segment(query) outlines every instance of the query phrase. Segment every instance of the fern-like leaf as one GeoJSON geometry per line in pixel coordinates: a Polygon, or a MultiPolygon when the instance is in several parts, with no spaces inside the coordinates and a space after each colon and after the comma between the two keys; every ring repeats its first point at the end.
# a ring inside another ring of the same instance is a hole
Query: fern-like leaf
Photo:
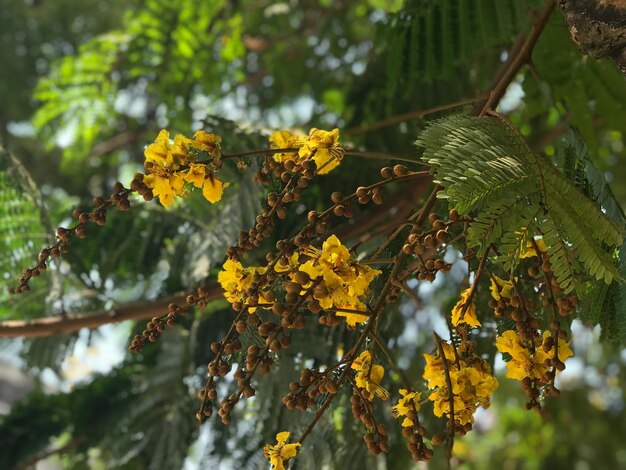
{"type": "Polygon", "coordinates": [[[623,232],[603,211],[600,205],[584,194],[544,157],[533,153],[518,134],[498,119],[456,116],[432,123],[418,138],[417,145],[424,149],[423,157],[431,166],[436,182],[444,187],[439,196],[447,199],[460,213],[474,215],[475,219],[470,225],[468,240],[470,246],[480,246],[479,252],[484,253],[491,244],[497,243],[501,252],[500,260],[506,270],[512,271],[527,240],[536,234],[529,231],[536,229],[542,233],[547,244],[553,270],[560,285],[567,292],[574,289],[579,268],[574,258],[578,258],[588,274],[608,284],[620,277],[615,266],[615,250],[623,241],[623,232]]]}

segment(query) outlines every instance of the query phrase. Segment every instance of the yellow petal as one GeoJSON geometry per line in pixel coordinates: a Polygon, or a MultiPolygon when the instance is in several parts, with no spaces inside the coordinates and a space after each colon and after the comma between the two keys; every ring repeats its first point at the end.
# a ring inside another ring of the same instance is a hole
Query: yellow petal
{"type": "Polygon", "coordinates": [[[476,308],[474,302],[469,300],[471,288],[468,288],[461,293],[461,298],[453,308],[451,321],[454,327],[460,324],[466,324],[472,327],[479,327],[482,326],[476,316],[476,308]]]}
{"type": "Polygon", "coordinates": [[[338,152],[332,152],[328,149],[318,149],[313,158],[316,164],[318,174],[323,175],[328,173],[338,166],[341,162],[342,154],[338,152]]]}
{"type": "Polygon", "coordinates": [[[505,280],[497,276],[493,275],[491,279],[490,291],[493,298],[498,301],[503,297],[512,298],[512,291],[514,288],[513,282],[505,280]]]}
{"type": "Polygon", "coordinates": [[[297,454],[297,449],[302,445],[299,443],[294,443],[292,444],[285,444],[282,448],[280,454],[281,458],[285,460],[295,457],[297,454]]]}
{"type": "Polygon", "coordinates": [[[161,166],[166,166],[171,167],[173,160],[170,151],[169,132],[165,130],[161,130],[155,140],[155,142],[147,146],[144,152],[146,162],[151,162],[161,166]]]}
{"type": "Polygon", "coordinates": [[[208,133],[203,130],[199,130],[194,134],[194,138],[191,144],[193,147],[217,157],[221,156],[221,150],[220,146],[221,138],[219,135],[208,133]]]}
{"type": "Polygon", "coordinates": [[[184,180],[192,184],[198,188],[202,188],[204,184],[206,173],[206,166],[203,164],[191,163],[187,172],[183,176],[184,180]]]}
{"type": "Polygon", "coordinates": [[[224,188],[228,186],[222,182],[222,181],[210,174],[206,179],[203,186],[203,194],[206,199],[211,203],[215,203],[221,200],[224,188]]]}

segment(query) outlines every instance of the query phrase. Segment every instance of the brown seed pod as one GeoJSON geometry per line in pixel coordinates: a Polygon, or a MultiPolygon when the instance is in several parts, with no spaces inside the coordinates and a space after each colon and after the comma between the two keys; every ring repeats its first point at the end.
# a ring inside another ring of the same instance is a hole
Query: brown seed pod
{"type": "Polygon", "coordinates": [[[364,198],[368,196],[369,195],[369,191],[365,187],[361,186],[359,187],[358,187],[355,193],[358,198],[364,198]]]}
{"type": "Polygon", "coordinates": [[[393,173],[392,169],[388,167],[385,167],[380,170],[381,177],[382,177],[385,179],[389,179],[393,177],[393,173]]]}
{"type": "Polygon", "coordinates": [[[294,276],[296,282],[300,284],[301,285],[307,284],[311,279],[308,273],[307,273],[303,271],[297,271],[294,276]]]}
{"type": "Polygon", "coordinates": [[[372,196],[372,201],[377,205],[381,205],[383,202],[382,193],[380,189],[378,188],[374,188],[372,196]]]}
{"type": "Polygon", "coordinates": [[[331,201],[336,204],[337,203],[341,202],[343,199],[343,194],[339,192],[333,192],[331,195],[331,201]]]}
{"type": "Polygon", "coordinates": [[[393,167],[393,173],[397,176],[403,176],[409,173],[409,171],[406,166],[399,164],[398,164],[393,167]]]}

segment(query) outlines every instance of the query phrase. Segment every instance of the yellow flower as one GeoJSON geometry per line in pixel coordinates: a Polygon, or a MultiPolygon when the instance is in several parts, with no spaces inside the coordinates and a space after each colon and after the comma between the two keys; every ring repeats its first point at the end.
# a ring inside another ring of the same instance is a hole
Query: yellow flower
{"type": "Polygon", "coordinates": [[[299,270],[308,274],[312,281],[316,282],[318,287],[314,290],[313,295],[319,302],[323,309],[339,309],[336,314],[345,317],[347,322],[351,326],[367,321],[368,315],[350,312],[342,312],[340,309],[365,311],[366,307],[362,300],[368,289],[371,282],[381,271],[362,265],[351,259],[350,253],[334,234],[323,243],[321,250],[311,246],[304,248],[302,254],[311,258],[300,266],[299,270]]]}
{"type": "MultiPolygon", "coordinates": [[[[534,353],[527,347],[516,332],[512,330],[508,330],[496,339],[496,348],[502,353],[507,353],[511,355],[511,359],[506,363],[507,371],[506,377],[516,380],[522,380],[527,377],[534,379],[542,380],[549,367],[545,365],[546,360],[551,359],[554,355],[554,342],[551,348],[547,352],[543,347],[543,343],[552,336],[550,331],[545,331],[542,338],[536,338],[534,353]]],[[[558,356],[560,361],[563,362],[573,354],[567,342],[560,338],[558,340],[558,356]]]]}
{"type": "Polygon", "coordinates": [[[206,132],[202,130],[199,130],[195,132],[193,141],[190,143],[193,147],[201,151],[206,152],[210,155],[214,157],[219,159],[221,156],[221,146],[220,148],[221,137],[218,135],[206,132]]]}
{"type": "Polygon", "coordinates": [[[169,132],[165,130],[161,130],[153,144],[148,145],[144,152],[145,160],[159,166],[165,167],[171,170],[176,170],[188,160],[188,147],[191,142],[191,140],[180,134],[176,135],[173,144],[169,139],[169,132]]]}
{"type": "Polygon", "coordinates": [[[339,129],[336,128],[331,131],[320,130],[316,128],[312,128],[308,136],[299,151],[300,158],[305,159],[312,158],[316,164],[318,174],[326,174],[339,165],[344,155],[344,151],[339,144],[339,129]]]}
{"type": "Polygon", "coordinates": [[[512,357],[516,357],[523,353],[526,349],[523,342],[519,336],[515,331],[511,330],[505,330],[501,335],[496,338],[496,346],[499,352],[504,353],[509,353],[512,357]]]}
{"type": "MultiPolygon", "coordinates": [[[[527,241],[526,247],[522,246],[521,248],[519,258],[522,259],[532,257],[536,257],[537,253],[535,248],[535,244],[531,241],[527,241]]],[[[535,239],[534,242],[536,243],[537,247],[541,253],[547,253],[547,247],[544,240],[541,238],[539,239],[535,239]]]]}
{"type": "Polygon", "coordinates": [[[453,327],[463,323],[464,323],[471,327],[479,327],[482,326],[476,316],[476,308],[474,302],[469,300],[469,297],[472,289],[468,288],[461,293],[461,298],[454,307],[452,311],[452,317],[451,319],[453,327]],[[464,308],[465,312],[463,313],[464,308]]]}
{"type": "Polygon", "coordinates": [[[392,414],[394,418],[405,417],[402,423],[402,427],[412,427],[415,423],[407,416],[411,411],[418,412],[421,406],[420,403],[421,393],[404,389],[399,389],[400,393],[402,396],[396,405],[392,407],[392,414]]]}
{"type": "Polygon", "coordinates": [[[512,359],[506,363],[507,371],[506,377],[512,379],[520,381],[527,377],[534,379],[542,379],[545,374],[548,370],[548,367],[544,365],[544,361],[549,357],[543,350],[539,349],[532,355],[528,351],[512,359]]]}
{"type": "Polygon", "coordinates": [[[365,350],[352,363],[351,368],[357,371],[355,379],[356,386],[361,390],[364,397],[370,400],[376,395],[383,400],[388,399],[389,393],[379,385],[384,375],[384,368],[380,365],[372,364],[372,358],[370,352],[365,350]]]}
{"type": "Polygon", "coordinates": [[[498,302],[502,297],[508,298],[512,298],[512,291],[514,288],[513,281],[507,281],[497,276],[493,275],[491,279],[491,284],[490,289],[492,297],[498,302]]]}
{"type": "MultiPolygon", "coordinates": [[[[450,377],[451,392],[448,388],[448,382],[445,375],[444,365],[439,356],[425,355],[427,362],[424,372],[424,377],[428,382],[428,387],[433,390],[428,397],[434,404],[434,414],[439,417],[450,413],[450,394],[453,397],[455,420],[462,424],[473,422],[473,415],[479,406],[485,408],[489,407],[491,395],[498,386],[498,382],[492,374],[489,364],[481,358],[473,354],[469,357],[459,359],[455,362],[454,351],[451,344],[442,343],[450,377]]],[[[457,353],[465,352],[462,344],[457,353]]]]}
{"type": "Polygon", "coordinates": [[[175,195],[182,195],[184,181],[182,175],[175,173],[169,173],[160,169],[151,174],[145,175],[143,181],[148,187],[152,189],[154,196],[159,198],[159,200],[164,207],[169,207],[173,202],[175,195]]]}
{"type": "Polygon", "coordinates": [[[203,195],[209,202],[213,204],[221,200],[224,190],[230,183],[224,183],[219,179],[212,174],[209,174],[205,180],[203,186],[203,195]]]}
{"type": "MultiPolygon", "coordinates": [[[[288,148],[299,148],[302,146],[303,138],[297,136],[286,130],[278,131],[271,134],[269,138],[271,148],[281,149],[288,148]]],[[[273,154],[273,159],[278,162],[283,162],[289,160],[297,161],[302,160],[297,152],[283,152],[273,154]]]]}
{"type": "Polygon", "coordinates": [[[287,444],[290,434],[289,432],[281,432],[276,435],[277,445],[272,445],[268,444],[264,446],[263,453],[264,451],[264,456],[271,464],[273,470],[285,470],[284,462],[296,456],[298,449],[301,445],[300,443],[287,444]]]}
{"type": "MultiPolygon", "coordinates": [[[[235,260],[227,259],[223,266],[223,270],[218,273],[218,281],[220,285],[224,290],[224,295],[230,303],[239,302],[243,302],[245,297],[246,292],[252,285],[255,274],[263,274],[266,268],[260,267],[256,267],[244,268],[242,264],[235,260]]],[[[251,307],[247,310],[251,313],[256,312],[256,307],[251,307]]],[[[263,304],[267,300],[263,295],[259,299],[263,304]]]]}
{"type": "Polygon", "coordinates": [[[203,187],[206,175],[206,165],[202,164],[192,163],[189,165],[189,169],[183,176],[184,180],[192,184],[199,189],[203,187]]]}

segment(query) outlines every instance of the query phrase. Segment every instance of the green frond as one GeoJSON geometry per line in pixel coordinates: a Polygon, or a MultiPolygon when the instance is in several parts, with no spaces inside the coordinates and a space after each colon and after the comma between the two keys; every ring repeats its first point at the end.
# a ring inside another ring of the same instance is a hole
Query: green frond
{"type": "Polygon", "coordinates": [[[587,197],[570,182],[563,177],[554,167],[544,162],[542,171],[546,186],[546,204],[549,208],[553,200],[564,206],[564,210],[573,215],[577,223],[582,223],[582,227],[586,227],[593,238],[612,246],[619,246],[623,240],[623,231],[610,219],[603,213],[600,205],[587,197]]]}
{"type": "MultiPolygon", "coordinates": [[[[597,230],[592,230],[581,222],[584,218],[575,212],[563,195],[556,193],[552,193],[550,201],[550,212],[555,224],[560,225],[567,241],[578,251],[577,255],[587,269],[590,275],[609,284],[615,279],[619,277],[613,258],[613,253],[606,251],[594,238],[593,234],[597,233],[597,230]]],[[[598,214],[589,214],[589,218],[595,218],[598,214]]],[[[596,211],[601,214],[600,210],[596,211]]]]}
{"type": "Polygon", "coordinates": [[[468,239],[470,246],[479,246],[481,254],[492,244],[496,244],[501,252],[500,260],[507,271],[514,270],[522,243],[538,233],[528,232],[536,228],[546,241],[554,273],[562,288],[568,293],[575,287],[575,275],[581,270],[573,259],[578,258],[588,274],[609,284],[620,277],[615,266],[615,249],[623,242],[623,232],[603,211],[601,206],[583,193],[543,156],[533,154],[520,137],[498,119],[463,116],[456,116],[431,123],[418,138],[417,145],[423,148],[423,159],[431,166],[435,181],[444,187],[439,196],[445,199],[462,214],[469,214],[475,217],[469,228],[468,239]]]}
{"type": "Polygon", "coordinates": [[[439,196],[452,201],[461,215],[480,208],[488,201],[496,199],[500,196],[521,189],[526,193],[536,188],[537,176],[517,138],[494,119],[481,119],[462,116],[456,116],[438,122],[426,128],[420,135],[416,144],[424,149],[423,159],[438,170],[435,174],[435,181],[445,187],[439,196]]]}
{"type": "Polygon", "coordinates": [[[530,0],[442,0],[435,2],[419,0],[405,3],[404,8],[391,16],[384,32],[385,40],[393,45],[387,64],[387,91],[391,95],[406,82],[432,83],[437,80],[447,80],[452,78],[458,70],[470,66],[478,68],[476,58],[480,57],[490,64],[499,59],[491,53],[495,47],[505,45],[513,41],[516,34],[527,26],[529,19],[528,13],[537,2],[530,0]]]}
{"type": "Polygon", "coordinates": [[[45,315],[50,309],[50,305],[60,294],[62,280],[55,271],[48,276],[41,276],[33,281],[28,298],[9,295],[9,289],[16,286],[18,276],[21,270],[31,265],[37,258],[39,249],[53,240],[52,227],[48,218],[48,214],[36,185],[22,164],[11,154],[0,147],[0,271],[3,275],[0,285],[0,317],[6,317],[15,312],[21,318],[26,318],[45,315]]]}
{"type": "Polygon", "coordinates": [[[112,72],[120,55],[130,38],[128,34],[121,32],[111,32],[105,35],[97,37],[82,45],[77,56],[67,56],[53,63],[50,73],[38,83],[33,93],[33,98],[41,103],[32,119],[33,125],[51,148],[63,133],[70,133],[74,135],[74,144],[65,154],[71,158],[68,163],[86,155],[102,130],[114,125],[114,101],[118,91],[118,81],[112,72]]]}

